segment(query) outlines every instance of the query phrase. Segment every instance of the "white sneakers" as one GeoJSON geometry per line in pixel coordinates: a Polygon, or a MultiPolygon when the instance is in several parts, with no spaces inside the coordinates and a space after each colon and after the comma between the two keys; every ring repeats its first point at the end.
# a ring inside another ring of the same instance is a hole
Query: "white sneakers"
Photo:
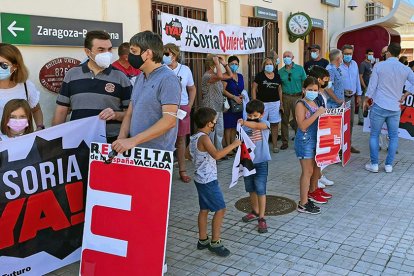
{"type": "Polygon", "coordinates": [[[374,173],[378,173],[378,164],[373,164],[369,163],[365,165],[365,169],[369,171],[374,173]]]}
{"type": "Polygon", "coordinates": [[[394,170],[393,169],[392,165],[385,165],[385,171],[386,173],[390,173],[394,170]]]}
{"type": "Polygon", "coordinates": [[[322,183],[320,179],[318,181],[318,188],[322,188],[322,189],[326,188],[325,184],[322,183]]]}
{"type": "MultiPolygon", "coordinates": [[[[325,175],[322,175],[318,182],[320,182],[324,185],[328,186],[332,186],[334,183],[334,181],[332,181],[328,179],[327,179],[325,175]]],[[[323,188],[325,187],[321,187],[319,188],[323,188]]]]}

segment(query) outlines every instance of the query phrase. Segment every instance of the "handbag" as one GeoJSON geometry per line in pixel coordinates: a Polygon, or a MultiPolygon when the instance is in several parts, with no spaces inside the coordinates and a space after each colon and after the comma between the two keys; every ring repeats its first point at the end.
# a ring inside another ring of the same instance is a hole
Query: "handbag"
{"type": "Polygon", "coordinates": [[[230,109],[232,113],[239,113],[243,111],[243,103],[240,103],[240,104],[235,101],[236,100],[230,99],[230,109]]]}
{"type": "Polygon", "coordinates": [[[227,97],[224,97],[223,107],[224,111],[225,112],[229,110],[230,109],[230,105],[227,99],[227,97]]]}

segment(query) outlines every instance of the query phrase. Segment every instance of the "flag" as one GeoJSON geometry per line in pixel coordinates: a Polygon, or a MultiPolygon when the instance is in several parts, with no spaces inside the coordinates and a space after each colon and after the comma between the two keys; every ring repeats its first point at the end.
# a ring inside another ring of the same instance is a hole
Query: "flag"
{"type": "Polygon", "coordinates": [[[233,165],[232,174],[232,180],[229,188],[233,187],[238,183],[238,179],[243,176],[244,177],[251,175],[256,173],[253,162],[254,158],[254,153],[255,145],[243,129],[240,124],[237,124],[237,137],[242,143],[238,148],[233,165]]]}

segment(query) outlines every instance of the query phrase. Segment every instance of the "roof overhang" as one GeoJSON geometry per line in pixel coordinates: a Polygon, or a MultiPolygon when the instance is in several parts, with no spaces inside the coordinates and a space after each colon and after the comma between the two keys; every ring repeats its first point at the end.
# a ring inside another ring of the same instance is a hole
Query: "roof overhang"
{"type": "Polygon", "coordinates": [[[414,5],[405,0],[394,0],[393,8],[390,10],[389,14],[381,18],[366,22],[356,25],[345,28],[340,31],[334,33],[330,41],[330,48],[336,48],[339,39],[343,34],[348,32],[357,30],[376,25],[384,27],[388,29],[393,29],[404,25],[410,22],[412,17],[414,14],[414,5]]]}

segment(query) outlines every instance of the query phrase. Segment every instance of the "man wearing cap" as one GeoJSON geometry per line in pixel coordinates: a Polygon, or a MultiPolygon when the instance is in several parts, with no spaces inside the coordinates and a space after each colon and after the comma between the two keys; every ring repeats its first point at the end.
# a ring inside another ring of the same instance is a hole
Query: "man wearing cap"
{"type": "MultiPolygon", "coordinates": [[[[352,59],[353,53],[353,46],[348,44],[342,46],[343,62],[339,67],[342,72],[342,80],[344,87],[344,91],[345,101],[351,103],[351,138],[352,140],[352,129],[354,124],[355,108],[355,96],[357,104],[360,104],[362,92],[360,80],[359,75],[359,69],[357,63],[352,59]]],[[[351,153],[360,153],[360,151],[351,145],[351,153]]]]}
{"type": "Polygon", "coordinates": [[[308,76],[312,67],[316,65],[321,67],[324,68],[329,64],[329,61],[321,57],[321,53],[320,52],[321,48],[319,45],[315,44],[313,44],[307,49],[310,50],[311,60],[307,61],[304,66],[306,73],[308,76]]]}

